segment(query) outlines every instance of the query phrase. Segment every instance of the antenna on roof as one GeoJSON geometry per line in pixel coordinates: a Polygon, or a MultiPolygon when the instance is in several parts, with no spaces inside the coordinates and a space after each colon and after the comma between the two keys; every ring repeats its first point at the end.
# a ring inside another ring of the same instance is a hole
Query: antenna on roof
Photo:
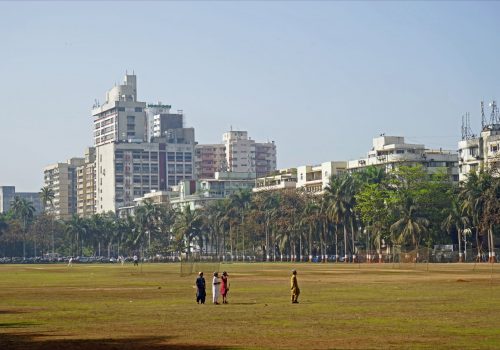
{"type": "Polygon", "coordinates": [[[480,102],[481,110],[481,122],[482,128],[483,130],[486,125],[486,117],[484,111],[484,101],[482,101],[480,102]]]}

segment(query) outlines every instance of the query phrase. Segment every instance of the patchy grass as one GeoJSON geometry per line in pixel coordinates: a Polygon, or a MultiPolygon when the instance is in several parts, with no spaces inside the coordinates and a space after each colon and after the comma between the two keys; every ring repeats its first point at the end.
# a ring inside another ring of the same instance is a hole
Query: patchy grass
{"type": "MultiPolygon", "coordinates": [[[[462,348],[500,348],[500,266],[464,264],[409,265],[375,264],[361,265],[339,264],[225,264],[220,267],[228,272],[231,285],[229,305],[211,305],[211,290],[207,290],[207,305],[197,305],[195,301],[194,277],[179,277],[179,264],[155,264],[139,267],[115,265],[75,265],[71,268],[61,265],[0,265],[0,349],[175,349],[262,348],[285,349],[295,348],[312,349],[395,348],[399,349],[462,348]],[[291,304],[289,300],[289,278],[292,267],[297,268],[301,291],[300,304],[291,304]]],[[[206,271],[207,285],[211,282],[211,273],[206,271]]]]}

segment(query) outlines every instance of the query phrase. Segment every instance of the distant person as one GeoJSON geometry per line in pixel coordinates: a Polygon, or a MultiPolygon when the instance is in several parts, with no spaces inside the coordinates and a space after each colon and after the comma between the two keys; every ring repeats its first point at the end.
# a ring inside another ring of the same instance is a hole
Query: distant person
{"type": "Polygon", "coordinates": [[[212,289],[213,297],[213,303],[216,305],[218,305],[219,291],[219,286],[220,282],[218,276],[218,272],[214,272],[213,277],[212,289]]]}
{"type": "Polygon", "coordinates": [[[125,260],[123,256],[119,256],[118,259],[123,267],[125,260]]]}
{"type": "Polygon", "coordinates": [[[206,287],[205,280],[203,276],[203,272],[199,272],[199,275],[195,282],[196,284],[197,290],[196,297],[197,303],[205,304],[206,294],[206,287]]]}
{"type": "Polygon", "coordinates": [[[73,266],[73,257],[70,257],[68,263],[69,264],[66,266],[71,267],[73,266]]]}
{"type": "Polygon", "coordinates": [[[223,304],[227,304],[227,294],[229,290],[228,277],[227,273],[225,271],[222,273],[221,280],[221,285],[220,292],[222,296],[223,300],[222,302],[223,304]]]}
{"type": "Polygon", "coordinates": [[[297,272],[296,270],[292,270],[291,283],[291,299],[292,303],[298,303],[298,298],[300,294],[300,291],[297,280],[297,272]]]}
{"type": "Polygon", "coordinates": [[[137,255],[134,255],[133,258],[133,262],[134,266],[138,266],[139,264],[139,260],[137,255]]]}

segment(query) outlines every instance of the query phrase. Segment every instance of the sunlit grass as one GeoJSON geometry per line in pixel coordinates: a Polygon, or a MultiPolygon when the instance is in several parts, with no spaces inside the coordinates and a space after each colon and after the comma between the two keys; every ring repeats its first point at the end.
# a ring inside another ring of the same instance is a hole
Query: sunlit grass
{"type": "MultiPolygon", "coordinates": [[[[211,305],[211,290],[207,290],[207,305],[197,305],[195,301],[194,276],[179,277],[179,265],[171,264],[144,265],[138,268],[130,265],[75,265],[71,268],[61,265],[0,265],[0,348],[4,348],[2,341],[9,335],[31,334],[30,342],[23,346],[36,348],[45,342],[93,339],[131,339],[129,344],[140,338],[143,346],[151,336],[155,345],[255,348],[485,348],[500,347],[500,266],[463,264],[433,265],[401,265],[295,264],[301,289],[300,304],[292,305],[289,300],[289,280],[292,264],[278,263],[274,264],[224,264],[220,268],[228,271],[231,283],[229,305],[211,305]]],[[[211,271],[206,271],[207,285],[211,280],[211,271]]]]}

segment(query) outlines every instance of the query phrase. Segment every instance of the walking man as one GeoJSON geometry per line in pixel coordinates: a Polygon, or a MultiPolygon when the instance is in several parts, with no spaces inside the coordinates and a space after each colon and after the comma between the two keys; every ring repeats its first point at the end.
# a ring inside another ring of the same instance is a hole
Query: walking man
{"type": "Polygon", "coordinates": [[[298,298],[300,294],[300,290],[298,284],[296,274],[297,276],[297,272],[296,270],[292,270],[291,283],[291,299],[292,303],[298,303],[298,298]]]}

